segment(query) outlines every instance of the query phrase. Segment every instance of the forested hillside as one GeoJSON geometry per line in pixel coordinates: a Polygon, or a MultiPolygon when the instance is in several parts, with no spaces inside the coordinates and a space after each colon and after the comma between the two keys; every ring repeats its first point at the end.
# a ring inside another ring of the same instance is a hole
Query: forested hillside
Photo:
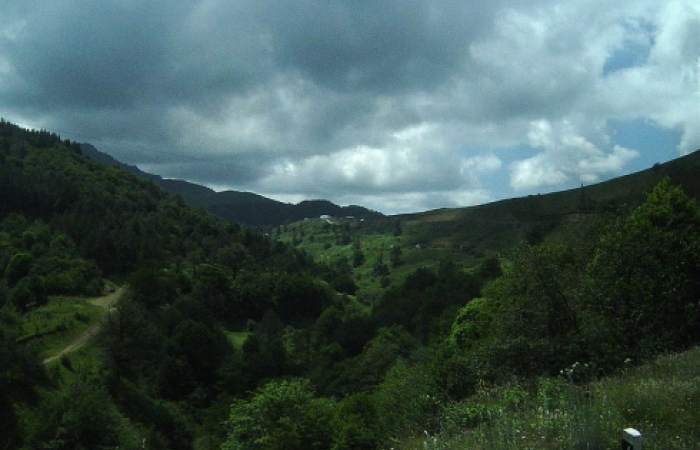
{"type": "Polygon", "coordinates": [[[26,449],[256,449],[513,448],[515,441],[533,448],[615,448],[618,436],[600,431],[641,422],[666,449],[692,448],[675,439],[679,434],[700,442],[696,425],[700,415],[697,383],[677,384],[667,403],[678,407],[655,416],[633,391],[616,399],[596,383],[611,375],[621,375],[663,353],[687,350],[700,343],[700,213],[696,202],[668,180],[660,182],[634,209],[612,208],[571,221],[540,239],[523,241],[498,253],[472,254],[469,259],[452,258],[447,251],[436,264],[417,265],[414,253],[391,251],[382,232],[399,242],[403,232],[401,222],[378,225],[381,252],[370,251],[350,234],[352,223],[317,223],[329,235],[311,234],[296,226],[289,244],[255,233],[215,217],[125,171],[89,160],[76,145],[49,132],[24,130],[3,120],[0,124],[0,342],[0,447],[26,449]],[[54,339],[73,331],[89,340],[80,349],[49,360],[61,346],[54,339]],[[111,286],[119,286],[119,302],[102,310],[90,309],[87,299],[101,296],[111,286]],[[505,438],[499,421],[524,416],[512,441],[505,438]],[[303,240],[333,256],[317,260],[298,248],[303,240]],[[575,399],[582,423],[561,425],[575,399]],[[402,274],[383,283],[389,271],[402,274]]]}

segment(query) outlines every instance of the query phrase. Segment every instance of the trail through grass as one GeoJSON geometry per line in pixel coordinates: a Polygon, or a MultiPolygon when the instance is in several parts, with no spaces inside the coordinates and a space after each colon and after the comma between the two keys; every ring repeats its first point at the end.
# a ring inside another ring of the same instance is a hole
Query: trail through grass
{"type": "MultiPolygon", "coordinates": [[[[82,347],[100,331],[102,319],[106,313],[112,310],[122,294],[124,288],[120,287],[104,296],[87,300],[83,299],[59,298],[51,300],[47,306],[36,311],[38,317],[44,318],[44,326],[57,323],[59,325],[53,325],[53,329],[42,330],[46,334],[42,339],[46,349],[46,354],[50,355],[43,360],[44,364],[48,364],[82,347]]],[[[35,331],[39,331],[35,317],[29,319],[34,325],[35,331]]]]}

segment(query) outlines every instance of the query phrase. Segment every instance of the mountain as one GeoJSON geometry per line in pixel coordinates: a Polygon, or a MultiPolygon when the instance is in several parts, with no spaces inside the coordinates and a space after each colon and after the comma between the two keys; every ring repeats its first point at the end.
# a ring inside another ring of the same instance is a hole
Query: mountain
{"type": "Polygon", "coordinates": [[[120,167],[138,176],[153,182],[170,193],[182,195],[192,205],[204,208],[216,215],[231,222],[254,226],[276,226],[324,215],[343,217],[352,216],[359,219],[367,219],[383,217],[381,213],[359,206],[340,206],[326,200],[309,200],[294,204],[282,202],[249,192],[229,191],[217,192],[207,187],[183,180],[165,179],[157,175],[147,173],[134,166],[124,164],[107,154],[96,149],[93,145],[83,142],[80,146],[82,153],[93,160],[101,163],[120,167]]]}

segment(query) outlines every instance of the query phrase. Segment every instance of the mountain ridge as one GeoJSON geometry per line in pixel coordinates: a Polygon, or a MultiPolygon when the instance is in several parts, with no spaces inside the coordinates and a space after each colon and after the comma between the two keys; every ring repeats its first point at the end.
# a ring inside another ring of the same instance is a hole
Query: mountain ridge
{"type": "Polygon", "coordinates": [[[120,167],[138,176],[148,179],[170,193],[182,195],[185,200],[195,206],[201,207],[224,219],[245,225],[266,227],[281,225],[323,215],[338,216],[342,217],[351,216],[362,219],[383,217],[383,214],[358,205],[339,206],[327,200],[305,200],[296,204],[287,203],[272,199],[250,192],[229,190],[218,192],[205,186],[179,179],[169,179],[142,171],[138,167],[126,164],[99,150],[89,143],[81,143],[80,147],[84,155],[97,162],[120,167]]]}
{"type": "Polygon", "coordinates": [[[217,192],[205,186],[183,180],[168,179],[142,171],[138,167],[125,164],[89,144],[80,144],[84,154],[96,161],[119,166],[130,172],[154,182],[168,192],[181,195],[191,204],[204,208],[218,216],[230,221],[252,226],[278,226],[324,215],[395,221],[406,221],[428,223],[458,223],[473,222],[477,216],[496,217],[495,222],[508,224],[512,227],[519,227],[524,223],[558,221],[574,216],[616,206],[637,204],[643,200],[646,193],[663,178],[668,177],[672,183],[681,186],[688,195],[700,202],[700,149],[688,154],[664,163],[656,163],[650,168],[600,182],[575,188],[549,193],[509,198],[472,206],[444,208],[392,215],[386,215],[357,205],[339,206],[327,200],[305,200],[296,204],[285,203],[250,192],[232,191],[217,192]]]}

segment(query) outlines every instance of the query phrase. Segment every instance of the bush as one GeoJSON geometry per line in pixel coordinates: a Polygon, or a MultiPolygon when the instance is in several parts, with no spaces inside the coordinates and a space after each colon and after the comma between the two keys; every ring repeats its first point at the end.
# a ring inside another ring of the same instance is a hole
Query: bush
{"type": "Polygon", "coordinates": [[[333,407],[332,401],[324,398],[316,398],[308,380],[300,379],[272,381],[256,391],[250,400],[237,400],[232,403],[229,419],[226,423],[228,430],[228,437],[222,446],[222,450],[295,450],[330,449],[332,444],[332,433],[331,422],[333,407]]]}

